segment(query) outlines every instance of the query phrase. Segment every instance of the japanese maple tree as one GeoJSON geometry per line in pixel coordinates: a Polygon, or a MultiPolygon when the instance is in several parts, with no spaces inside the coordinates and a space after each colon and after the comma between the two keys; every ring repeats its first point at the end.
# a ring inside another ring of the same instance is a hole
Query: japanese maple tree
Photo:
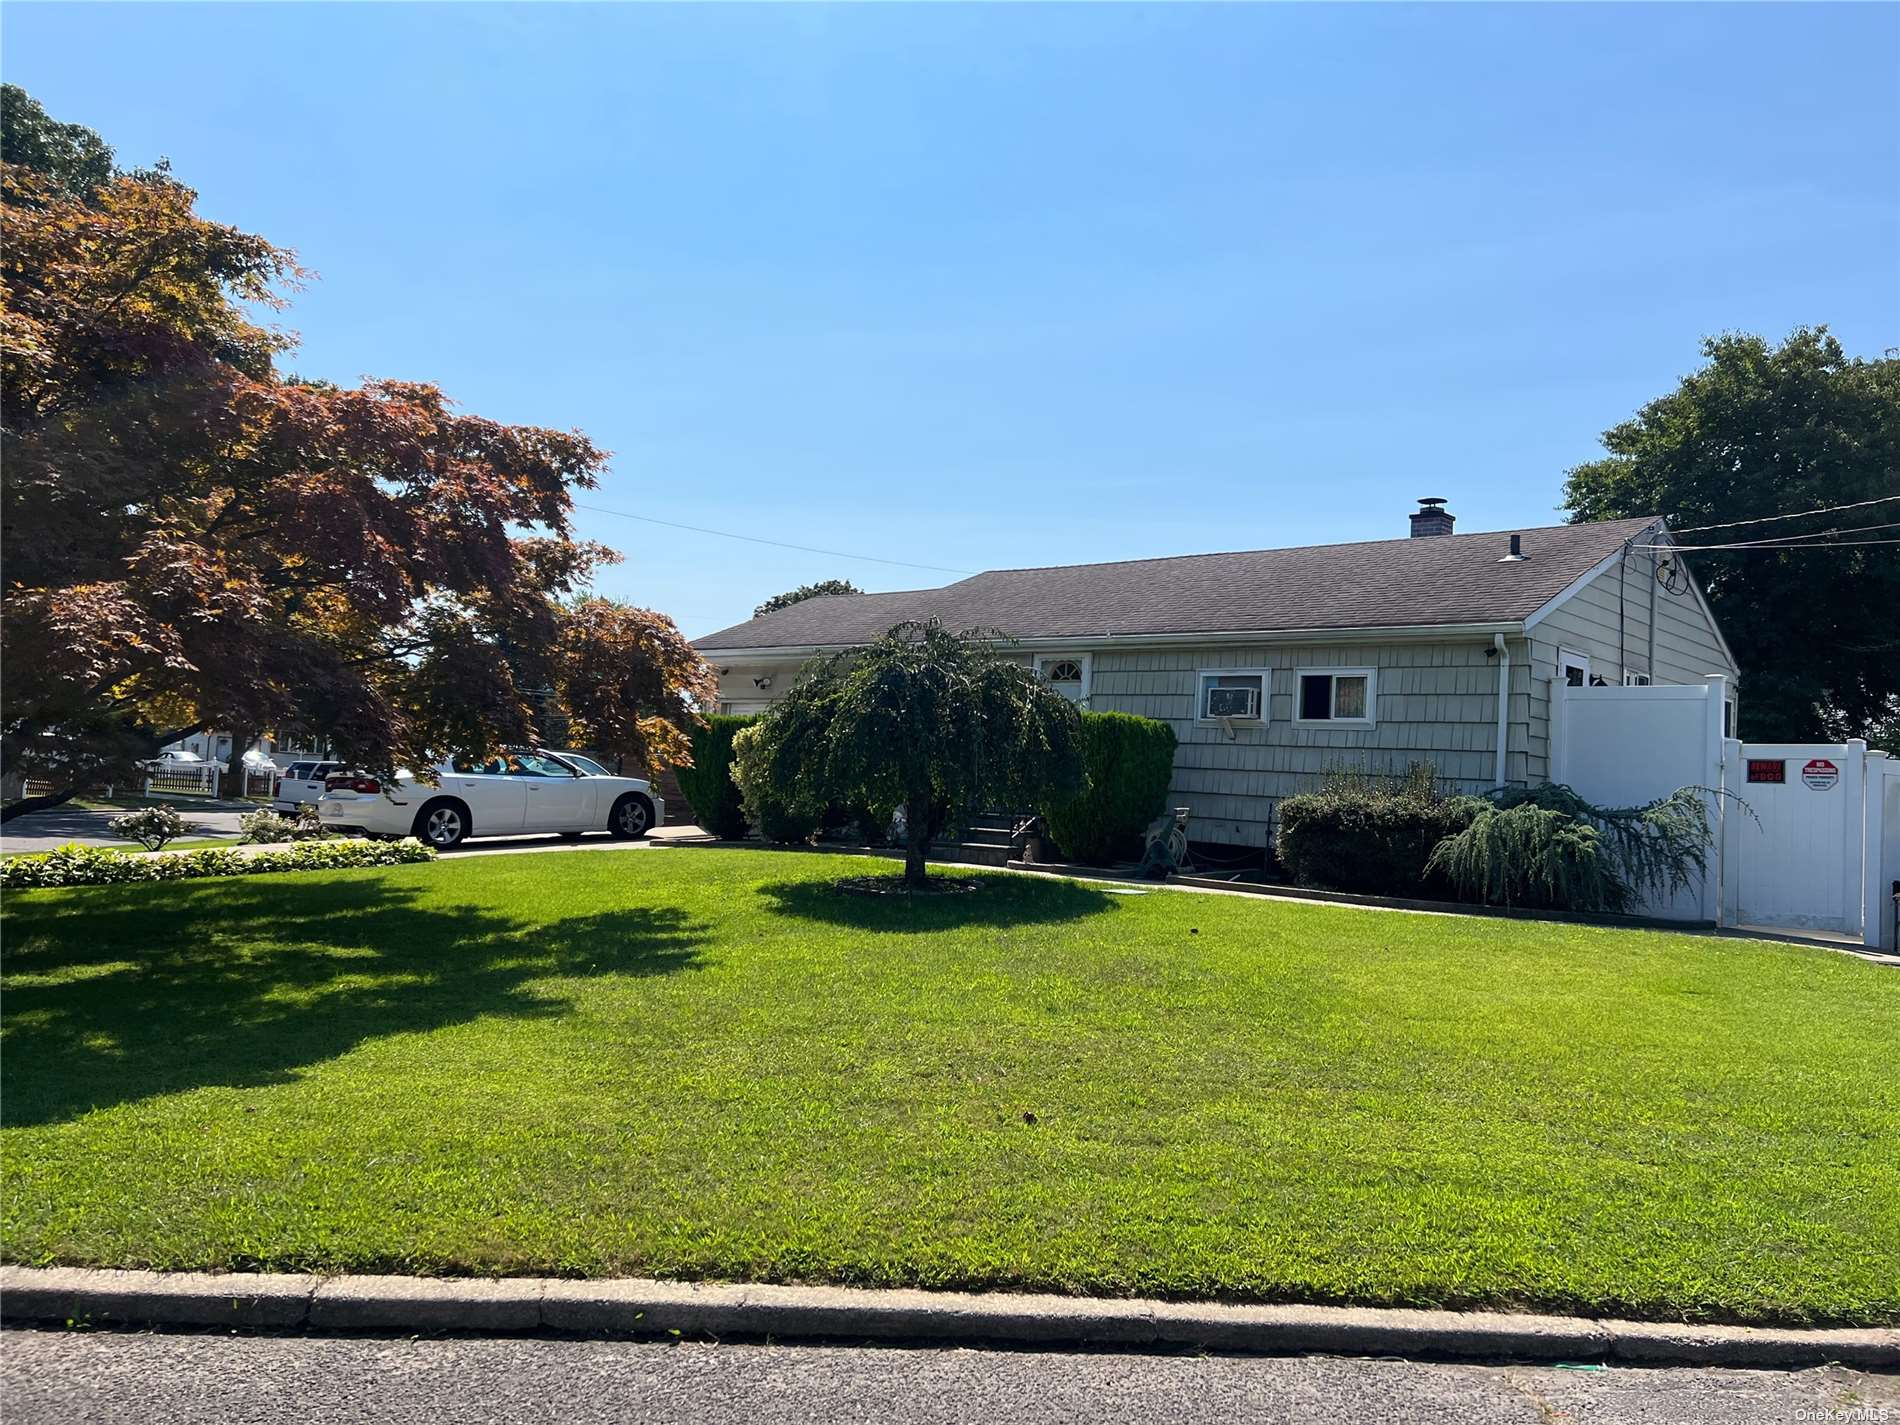
{"type": "MultiPolygon", "coordinates": [[[[581,433],[502,424],[457,410],[433,384],[373,380],[354,390],[283,375],[276,366],[293,339],[262,320],[304,276],[288,250],[196,214],[194,193],[161,170],[80,183],[12,160],[3,165],[4,247],[0,251],[0,382],[4,382],[4,487],[0,494],[5,680],[0,749],[7,771],[50,779],[56,794],[6,808],[1,817],[118,775],[168,742],[210,726],[233,731],[235,761],[259,734],[325,733],[342,757],[374,770],[537,736],[551,697],[598,749],[648,763],[686,758],[694,705],[714,696],[712,675],[666,616],[578,595],[613,551],[573,537],[571,491],[594,485],[606,456],[581,433]]],[[[10,159],[40,151],[10,144],[10,159]]]]}

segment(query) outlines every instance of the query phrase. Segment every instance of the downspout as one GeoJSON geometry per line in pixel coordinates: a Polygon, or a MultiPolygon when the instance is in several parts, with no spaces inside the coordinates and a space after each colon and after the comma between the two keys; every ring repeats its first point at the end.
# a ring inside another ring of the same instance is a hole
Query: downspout
{"type": "Polygon", "coordinates": [[[1493,633],[1493,646],[1498,656],[1497,723],[1494,785],[1501,788],[1506,785],[1508,738],[1508,703],[1511,660],[1504,634],[1493,633]]]}

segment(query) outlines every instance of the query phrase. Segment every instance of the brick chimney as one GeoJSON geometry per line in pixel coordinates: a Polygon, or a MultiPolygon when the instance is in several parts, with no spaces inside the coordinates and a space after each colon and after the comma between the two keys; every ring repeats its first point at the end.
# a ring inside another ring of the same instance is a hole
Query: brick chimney
{"type": "Polygon", "coordinates": [[[1411,537],[1451,535],[1456,518],[1444,508],[1447,500],[1436,497],[1421,497],[1419,501],[1420,509],[1409,516],[1411,537]]]}

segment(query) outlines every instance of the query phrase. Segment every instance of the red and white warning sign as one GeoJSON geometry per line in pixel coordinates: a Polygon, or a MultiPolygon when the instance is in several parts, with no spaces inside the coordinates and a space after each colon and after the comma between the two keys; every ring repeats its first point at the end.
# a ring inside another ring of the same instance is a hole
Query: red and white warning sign
{"type": "Polygon", "coordinates": [[[1815,790],[1830,790],[1838,784],[1840,774],[1837,765],[1826,758],[1815,758],[1806,762],[1802,770],[1801,779],[1808,788],[1815,790]]]}

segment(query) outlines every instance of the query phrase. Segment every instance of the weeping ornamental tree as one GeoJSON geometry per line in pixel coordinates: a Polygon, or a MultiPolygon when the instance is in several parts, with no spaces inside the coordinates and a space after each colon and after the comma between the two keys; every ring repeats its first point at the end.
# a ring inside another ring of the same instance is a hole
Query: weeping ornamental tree
{"type": "Polygon", "coordinates": [[[1084,782],[1081,725],[1077,709],[1026,666],[998,651],[995,635],[976,630],[956,635],[935,622],[899,624],[872,644],[815,661],[803,671],[797,687],[742,738],[735,776],[751,800],[765,794],[790,807],[811,811],[837,804],[866,807],[882,818],[902,807],[906,826],[905,884],[913,890],[924,887],[933,807],[955,814],[987,805],[1027,806],[1078,792],[1084,782]]]}

